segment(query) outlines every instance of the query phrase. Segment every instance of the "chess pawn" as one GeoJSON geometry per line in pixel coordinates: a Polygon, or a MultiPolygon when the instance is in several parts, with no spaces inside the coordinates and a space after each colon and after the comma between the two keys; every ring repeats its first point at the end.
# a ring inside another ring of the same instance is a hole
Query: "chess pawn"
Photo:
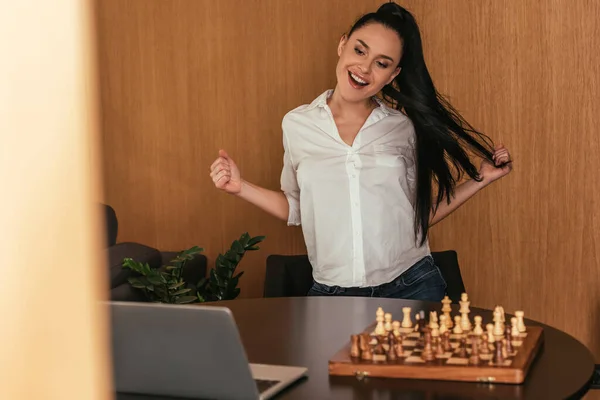
{"type": "Polygon", "coordinates": [[[475,325],[473,332],[474,334],[479,336],[483,334],[482,323],[482,317],[480,316],[476,316],[474,317],[475,325]]]}
{"type": "Polygon", "coordinates": [[[435,357],[439,359],[439,358],[443,358],[443,357],[445,353],[442,341],[442,338],[438,336],[437,341],[436,339],[436,344],[435,349],[436,347],[435,353],[435,357]]]}
{"type": "Polygon", "coordinates": [[[462,314],[463,313],[467,313],[467,315],[470,311],[469,307],[470,303],[467,293],[462,293],[461,296],[461,300],[459,303],[461,307],[459,312],[462,314]]]}
{"type": "Polygon", "coordinates": [[[389,333],[391,330],[392,332],[392,314],[390,313],[385,313],[384,320],[385,320],[384,325],[384,327],[385,331],[389,333]]]}
{"type": "Polygon", "coordinates": [[[526,327],[524,323],[524,312],[522,311],[517,311],[515,312],[515,316],[517,319],[517,327],[519,332],[522,333],[526,332],[526,327]]]}
{"type": "Polygon", "coordinates": [[[454,319],[454,326],[453,333],[456,334],[462,334],[463,332],[461,325],[461,317],[459,316],[455,316],[454,319]]]}
{"type": "Polygon", "coordinates": [[[451,312],[451,305],[450,307],[451,301],[447,295],[446,295],[441,302],[442,302],[443,306],[441,311],[444,313],[449,312],[447,313],[451,312]]]}
{"type": "Polygon", "coordinates": [[[355,358],[360,357],[359,339],[358,335],[353,334],[352,336],[351,334],[351,351],[350,353],[351,357],[355,358]]]}
{"type": "Polygon", "coordinates": [[[496,340],[495,343],[493,359],[493,364],[498,365],[500,365],[504,363],[504,357],[502,349],[502,344],[500,340],[496,340]]]}
{"type": "Polygon", "coordinates": [[[472,340],[471,345],[471,353],[469,359],[469,363],[472,365],[477,365],[480,363],[479,350],[480,346],[479,343],[480,337],[476,335],[473,335],[471,339],[472,340]]]}
{"type": "Polygon", "coordinates": [[[501,338],[504,334],[504,330],[502,324],[500,311],[498,310],[497,310],[493,313],[495,314],[494,319],[494,324],[493,333],[496,338],[501,338]]]}
{"type": "Polygon", "coordinates": [[[410,314],[412,308],[408,307],[404,307],[403,306],[402,311],[404,315],[401,325],[402,328],[411,328],[413,325],[410,314]]]}
{"type": "Polygon", "coordinates": [[[481,337],[480,349],[480,353],[484,355],[485,355],[489,354],[490,350],[489,348],[488,335],[487,333],[483,333],[481,337]]]}
{"type": "Polygon", "coordinates": [[[431,361],[435,360],[435,355],[433,351],[432,342],[432,338],[430,330],[427,327],[424,333],[424,345],[422,353],[422,359],[426,361],[431,361]]]}
{"type": "Polygon", "coordinates": [[[450,343],[450,331],[446,330],[444,333],[441,337],[442,342],[442,346],[445,352],[448,352],[452,350],[452,347],[450,343]]]}
{"type": "Polygon", "coordinates": [[[466,337],[463,336],[460,340],[458,349],[457,354],[458,352],[458,357],[462,358],[466,358],[467,356],[467,341],[466,337]]]}
{"type": "Polygon", "coordinates": [[[403,357],[404,353],[403,347],[402,344],[402,337],[397,337],[393,346],[395,352],[396,358],[398,358],[403,357]]]}
{"type": "Polygon", "coordinates": [[[519,330],[518,329],[518,321],[516,317],[512,317],[511,320],[511,324],[512,328],[511,329],[511,333],[514,339],[515,339],[519,338],[520,334],[519,330]]]}
{"type": "Polygon", "coordinates": [[[392,331],[395,337],[399,337],[401,335],[400,328],[400,322],[398,321],[394,321],[392,324],[392,331]]]}
{"type": "Polygon", "coordinates": [[[394,335],[391,331],[388,335],[388,343],[387,360],[394,361],[396,358],[395,348],[395,344],[397,341],[396,337],[394,335]]]}
{"type": "Polygon", "coordinates": [[[506,325],[505,332],[505,338],[506,344],[505,342],[505,347],[507,355],[512,355],[514,351],[514,346],[513,348],[512,340],[511,327],[507,326],[506,325]]]}
{"type": "Polygon", "coordinates": [[[414,331],[420,332],[420,316],[421,315],[417,314],[415,316],[415,324],[414,331]]]}

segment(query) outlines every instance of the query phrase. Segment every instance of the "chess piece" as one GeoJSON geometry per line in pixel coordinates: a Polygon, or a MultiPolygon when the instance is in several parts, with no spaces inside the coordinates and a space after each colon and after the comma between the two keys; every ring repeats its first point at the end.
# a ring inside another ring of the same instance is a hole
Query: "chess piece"
{"type": "Polygon", "coordinates": [[[479,346],[480,337],[476,335],[472,335],[471,340],[471,353],[469,359],[469,363],[472,365],[478,365],[480,362],[479,352],[480,344],[479,346]]]}
{"type": "Polygon", "coordinates": [[[404,356],[404,352],[402,344],[402,337],[397,337],[396,339],[393,347],[395,352],[396,358],[399,358],[404,356]]]}
{"type": "Polygon", "coordinates": [[[376,313],[376,318],[377,324],[375,329],[374,334],[378,336],[385,335],[386,332],[384,324],[384,313],[383,308],[379,307],[376,313]]]}
{"type": "Polygon", "coordinates": [[[475,328],[474,326],[473,333],[478,336],[479,336],[483,334],[482,323],[482,317],[480,316],[475,316],[474,318],[475,324],[475,328]]]}
{"type": "Polygon", "coordinates": [[[469,306],[470,304],[467,293],[462,293],[461,297],[461,301],[459,303],[461,307],[460,306],[461,322],[461,329],[464,331],[470,331],[471,329],[471,324],[468,316],[470,312],[469,306]]]}
{"type": "Polygon", "coordinates": [[[411,328],[413,325],[410,314],[412,308],[408,307],[404,307],[403,306],[402,311],[404,315],[401,325],[402,328],[411,328]]]}
{"type": "Polygon", "coordinates": [[[397,341],[396,336],[392,333],[394,332],[390,332],[388,335],[388,343],[387,360],[392,361],[396,360],[395,346],[394,346],[397,341]]]}
{"type": "Polygon", "coordinates": [[[524,323],[524,312],[522,311],[517,311],[515,312],[515,316],[517,319],[517,327],[520,333],[522,333],[526,332],[526,327],[524,323]]]}
{"type": "Polygon", "coordinates": [[[398,321],[394,321],[392,324],[392,331],[395,337],[400,337],[401,334],[400,329],[400,322],[398,321]]]}
{"type": "Polygon", "coordinates": [[[387,355],[380,336],[376,336],[375,338],[376,342],[375,346],[374,346],[372,359],[379,362],[386,361],[387,359],[387,355]]]}
{"type": "Polygon", "coordinates": [[[364,335],[360,335],[359,339],[361,354],[361,359],[369,361],[373,359],[373,356],[371,347],[369,343],[369,335],[367,334],[362,334],[364,335]]]}
{"type": "Polygon", "coordinates": [[[514,352],[514,348],[512,343],[512,339],[511,328],[512,327],[506,326],[505,331],[505,348],[507,355],[512,355],[514,352]]]}
{"type": "Polygon", "coordinates": [[[415,320],[414,331],[419,332],[420,332],[420,315],[418,314],[415,315],[415,320]]]}
{"type": "Polygon", "coordinates": [[[439,334],[442,335],[447,331],[448,331],[447,322],[446,324],[447,317],[445,314],[441,314],[439,318],[440,321],[439,334]]]}
{"type": "Polygon", "coordinates": [[[481,337],[480,349],[480,353],[483,355],[485,355],[489,354],[490,350],[489,348],[488,335],[487,333],[483,333],[481,337]]]}
{"type": "Polygon", "coordinates": [[[443,358],[445,353],[442,342],[442,338],[438,336],[438,337],[436,340],[435,353],[435,357],[438,358],[436,359],[443,358]]]}
{"type": "Polygon", "coordinates": [[[391,330],[392,332],[392,314],[390,313],[385,313],[384,318],[384,328],[387,333],[389,333],[391,330]]]}
{"type": "Polygon", "coordinates": [[[504,363],[504,357],[502,349],[502,344],[500,340],[496,340],[495,343],[493,359],[493,364],[498,365],[500,365],[504,363]]]}
{"type": "Polygon", "coordinates": [[[512,317],[511,320],[511,327],[512,325],[511,331],[512,337],[515,339],[519,338],[520,334],[518,327],[518,321],[516,317],[512,317]]]}
{"type": "Polygon", "coordinates": [[[436,311],[431,311],[430,314],[430,323],[429,325],[432,330],[435,329],[439,329],[439,327],[437,313],[436,311]]]}
{"type": "Polygon", "coordinates": [[[454,318],[455,320],[453,332],[455,334],[462,334],[463,332],[461,325],[461,317],[459,316],[455,316],[454,318]]]}
{"type": "Polygon", "coordinates": [[[451,306],[451,301],[448,296],[445,296],[441,303],[443,303],[442,312],[445,316],[446,328],[450,330],[453,326],[451,314],[452,309],[451,306]]]}
{"type": "Polygon", "coordinates": [[[360,357],[359,339],[358,335],[353,334],[352,336],[351,334],[351,353],[350,351],[351,357],[355,358],[360,357]]]}
{"type": "Polygon", "coordinates": [[[446,330],[444,333],[441,337],[442,341],[442,346],[445,352],[448,352],[452,350],[452,347],[450,343],[450,331],[446,330]]]}
{"type": "Polygon", "coordinates": [[[487,333],[488,345],[490,350],[493,350],[493,346],[496,340],[493,331],[494,325],[490,323],[486,325],[487,333]]]}
{"type": "Polygon", "coordinates": [[[466,358],[467,356],[467,341],[466,337],[463,336],[460,340],[457,352],[459,358],[466,358]]]}
{"type": "Polygon", "coordinates": [[[502,324],[502,319],[501,312],[499,307],[495,308],[493,322],[494,320],[493,335],[497,337],[495,338],[501,338],[504,334],[504,330],[502,324]]]}
{"type": "Polygon", "coordinates": [[[422,353],[422,359],[426,361],[431,361],[435,360],[435,355],[433,351],[432,344],[432,339],[430,330],[427,328],[425,328],[424,335],[424,345],[422,353]]]}

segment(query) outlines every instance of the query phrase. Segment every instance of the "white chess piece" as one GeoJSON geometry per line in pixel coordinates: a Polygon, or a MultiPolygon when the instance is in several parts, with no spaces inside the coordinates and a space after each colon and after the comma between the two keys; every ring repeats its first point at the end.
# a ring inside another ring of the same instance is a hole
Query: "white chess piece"
{"type": "Polygon", "coordinates": [[[435,329],[439,329],[439,327],[437,313],[436,311],[431,311],[430,314],[430,322],[429,326],[432,330],[435,329]]]}
{"type": "Polygon", "coordinates": [[[400,330],[400,322],[398,321],[393,321],[392,326],[393,333],[395,337],[399,337],[401,335],[400,330]]]}
{"type": "Polygon", "coordinates": [[[511,330],[511,334],[515,339],[519,338],[520,334],[519,330],[518,329],[518,321],[516,317],[512,317],[511,320],[511,324],[512,328],[511,330]]]}
{"type": "Polygon", "coordinates": [[[494,323],[493,334],[498,337],[500,337],[504,335],[504,330],[502,326],[502,321],[501,312],[500,310],[497,306],[494,312],[494,323]]]}
{"type": "Polygon", "coordinates": [[[390,313],[385,313],[384,318],[385,322],[384,325],[384,329],[389,333],[392,329],[392,314],[390,313]]]}
{"type": "Polygon", "coordinates": [[[483,334],[482,321],[482,317],[480,316],[474,316],[475,326],[473,330],[473,333],[477,335],[481,335],[483,334]]]}
{"type": "Polygon", "coordinates": [[[461,300],[459,303],[461,307],[460,309],[460,313],[469,313],[470,311],[469,307],[470,303],[467,293],[462,293],[461,296],[461,300]]]}
{"type": "Polygon", "coordinates": [[[439,330],[440,335],[442,335],[448,330],[447,321],[446,323],[447,317],[445,314],[443,314],[439,317],[440,321],[440,325],[439,330]]]}
{"type": "Polygon", "coordinates": [[[384,313],[383,308],[379,307],[376,313],[376,318],[377,324],[374,333],[377,335],[385,335],[386,331],[385,332],[384,319],[384,313]]]}
{"type": "Polygon", "coordinates": [[[459,316],[455,316],[454,319],[455,320],[454,325],[453,333],[456,334],[462,334],[463,332],[460,321],[461,319],[461,317],[459,316]]]}
{"type": "Polygon", "coordinates": [[[515,315],[517,319],[517,327],[520,333],[522,333],[526,332],[526,327],[524,323],[524,312],[522,311],[517,311],[516,310],[515,315]]]}
{"type": "Polygon", "coordinates": [[[486,325],[488,339],[488,343],[492,345],[495,343],[495,339],[493,331],[494,329],[494,325],[490,323],[486,325]]]}
{"type": "Polygon", "coordinates": [[[410,314],[411,312],[411,308],[409,307],[403,307],[402,310],[404,316],[401,324],[402,328],[411,328],[413,325],[410,314]]]}
{"type": "Polygon", "coordinates": [[[454,326],[453,325],[451,314],[452,309],[451,306],[451,299],[447,296],[446,295],[442,301],[443,305],[441,312],[442,311],[445,316],[446,314],[446,326],[449,330],[450,329],[454,326]]]}

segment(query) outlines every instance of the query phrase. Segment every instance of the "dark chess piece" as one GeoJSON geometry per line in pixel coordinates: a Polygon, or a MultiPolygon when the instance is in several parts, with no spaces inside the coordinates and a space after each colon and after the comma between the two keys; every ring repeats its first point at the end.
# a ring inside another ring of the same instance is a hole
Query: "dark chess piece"
{"type": "Polygon", "coordinates": [[[435,360],[435,355],[433,351],[432,342],[432,338],[430,330],[426,328],[425,330],[424,337],[424,345],[422,353],[422,359],[426,361],[431,361],[435,360]]]}
{"type": "Polygon", "coordinates": [[[356,358],[360,356],[359,340],[359,336],[354,334],[352,335],[351,336],[351,349],[350,353],[351,357],[356,358]]]}
{"type": "Polygon", "coordinates": [[[450,331],[448,330],[444,332],[441,337],[442,339],[442,346],[445,352],[450,352],[452,351],[452,347],[450,343],[450,331]]]}
{"type": "Polygon", "coordinates": [[[512,355],[514,352],[514,347],[512,343],[513,338],[512,335],[511,327],[507,326],[505,330],[505,337],[506,343],[505,348],[507,356],[508,355],[512,355]]]}
{"type": "Polygon", "coordinates": [[[504,357],[502,349],[502,343],[500,340],[496,340],[494,344],[495,348],[494,349],[493,363],[496,365],[502,365],[504,362],[504,357]]]}
{"type": "Polygon", "coordinates": [[[402,343],[403,339],[403,337],[402,336],[398,336],[395,341],[394,345],[394,349],[396,356],[396,358],[399,358],[404,356],[404,351],[402,343]]]}
{"type": "Polygon", "coordinates": [[[471,347],[471,353],[469,359],[469,363],[472,365],[480,365],[479,348],[480,347],[479,340],[480,340],[479,336],[475,335],[473,335],[471,341],[472,339],[471,347]]]}
{"type": "Polygon", "coordinates": [[[462,358],[466,358],[467,356],[467,340],[465,336],[463,336],[460,340],[460,342],[458,350],[458,357],[462,358]]]}
{"type": "Polygon", "coordinates": [[[486,355],[489,354],[488,336],[487,333],[484,333],[481,337],[480,352],[482,355],[486,355]]]}
{"type": "Polygon", "coordinates": [[[442,337],[438,337],[436,340],[436,349],[435,354],[436,358],[443,358],[445,353],[442,340],[442,337]]]}
{"type": "Polygon", "coordinates": [[[359,347],[361,351],[361,359],[369,361],[373,359],[373,355],[371,347],[369,343],[370,338],[368,334],[362,334],[359,338],[359,347]]]}
{"type": "Polygon", "coordinates": [[[391,360],[392,361],[396,359],[395,345],[397,341],[396,337],[394,336],[393,332],[390,332],[388,336],[388,343],[387,360],[391,360]]]}

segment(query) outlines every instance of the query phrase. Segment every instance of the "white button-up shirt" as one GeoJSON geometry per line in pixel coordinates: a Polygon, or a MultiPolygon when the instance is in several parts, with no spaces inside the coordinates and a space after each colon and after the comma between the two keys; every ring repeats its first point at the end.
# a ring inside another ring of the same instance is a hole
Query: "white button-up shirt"
{"type": "Polygon", "coordinates": [[[415,155],[414,151],[415,135],[414,127],[408,117],[378,101],[379,107],[374,110],[358,133],[351,147],[340,138],[327,101],[333,90],[328,90],[310,104],[301,106],[287,113],[282,121],[284,154],[284,165],[281,177],[281,187],[289,202],[288,225],[302,225],[309,259],[313,267],[313,277],[317,282],[345,287],[376,286],[393,280],[419,260],[430,254],[428,242],[420,248],[414,232],[414,207],[416,183],[415,155]]]}

